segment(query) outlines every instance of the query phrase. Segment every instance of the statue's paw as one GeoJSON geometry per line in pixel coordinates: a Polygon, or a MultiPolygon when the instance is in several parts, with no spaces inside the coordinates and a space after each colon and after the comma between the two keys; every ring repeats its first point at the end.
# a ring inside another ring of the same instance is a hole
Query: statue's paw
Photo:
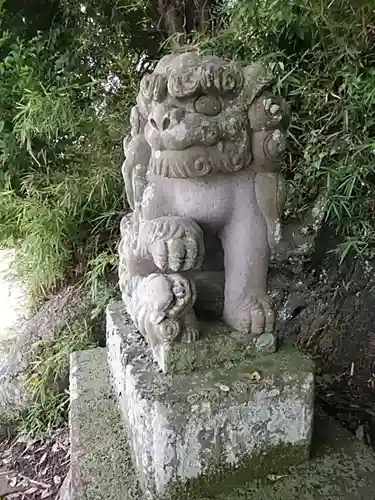
{"type": "Polygon", "coordinates": [[[250,333],[253,335],[260,335],[263,333],[272,333],[274,329],[275,319],[275,315],[272,302],[267,296],[262,297],[257,297],[256,301],[252,307],[250,307],[251,321],[250,333]]]}
{"type": "Polygon", "coordinates": [[[270,298],[266,296],[261,296],[251,295],[248,299],[245,304],[233,304],[225,306],[224,315],[224,321],[233,328],[244,333],[249,333],[252,335],[257,336],[267,332],[271,333],[274,329],[275,319],[275,315],[272,302],[270,298]]]}
{"type": "Polygon", "coordinates": [[[193,238],[183,237],[181,238],[175,238],[167,240],[157,240],[150,246],[150,250],[154,263],[160,270],[165,271],[170,270],[174,272],[191,270],[200,268],[203,261],[204,253],[200,248],[200,242],[198,242],[193,238]]]}
{"type": "Polygon", "coordinates": [[[186,326],[183,330],[181,337],[181,342],[186,343],[192,343],[198,340],[199,336],[199,330],[196,328],[192,326],[186,326]]]}
{"type": "Polygon", "coordinates": [[[205,251],[204,246],[204,238],[203,233],[199,225],[194,220],[171,216],[166,216],[150,220],[142,221],[140,226],[138,254],[145,256],[151,256],[156,266],[163,272],[171,271],[175,272],[195,269],[199,269],[202,265],[205,251]]]}

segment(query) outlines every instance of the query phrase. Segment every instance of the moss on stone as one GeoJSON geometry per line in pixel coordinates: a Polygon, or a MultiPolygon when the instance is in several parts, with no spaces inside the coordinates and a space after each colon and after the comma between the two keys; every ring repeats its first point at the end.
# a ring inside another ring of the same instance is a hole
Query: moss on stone
{"type": "Polygon", "coordinates": [[[74,353],[71,359],[71,407],[70,411],[71,431],[71,485],[73,493],[72,500],[84,499],[91,500],[109,500],[140,499],[142,496],[139,483],[136,479],[126,437],[126,431],[124,427],[112,393],[111,384],[107,364],[107,353],[105,349],[98,348],[90,350],[74,353]]]}
{"type": "MultiPolygon", "coordinates": [[[[316,415],[313,442],[313,455],[311,460],[299,466],[288,468],[287,460],[295,461],[306,458],[302,449],[302,456],[298,457],[298,448],[293,450],[293,456],[288,448],[273,450],[273,461],[277,452],[279,462],[285,468],[285,475],[251,480],[258,475],[255,469],[268,467],[266,456],[242,464],[229,481],[220,483],[212,478],[210,488],[191,485],[171,500],[316,500],[324,499],[335,500],[374,500],[375,482],[375,453],[352,436],[326,415],[316,415]]],[[[109,377],[105,351],[93,350],[79,355],[76,375],[78,376],[75,396],[80,399],[72,405],[72,458],[79,476],[72,481],[72,499],[88,498],[92,500],[101,499],[144,500],[132,463],[129,447],[120,423],[121,419],[109,389],[109,377]]]]}
{"type": "Polygon", "coordinates": [[[241,462],[235,466],[231,466],[220,459],[200,476],[191,480],[183,484],[177,483],[170,488],[168,496],[159,500],[201,499],[208,497],[214,497],[225,493],[229,494],[234,488],[238,488],[258,479],[274,473],[282,474],[288,471],[291,466],[295,466],[303,463],[307,461],[309,457],[307,450],[310,449],[308,445],[291,446],[282,444],[263,453],[248,458],[244,458],[241,462]]]}
{"type": "Polygon", "coordinates": [[[284,346],[275,353],[263,354],[258,353],[250,336],[241,334],[219,323],[206,323],[202,325],[202,337],[198,341],[189,344],[177,343],[172,346],[168,356],[168,362],[169,374],[180,375],[196,372],[204,373],[213,370],[230,371],[235,367],[246,366],[255,371],[262,370],[266,375],[288,371],[293,372],[298,368],[298,372],[312,372],[313,364],[309,358],[292,348],[284,346]]]}

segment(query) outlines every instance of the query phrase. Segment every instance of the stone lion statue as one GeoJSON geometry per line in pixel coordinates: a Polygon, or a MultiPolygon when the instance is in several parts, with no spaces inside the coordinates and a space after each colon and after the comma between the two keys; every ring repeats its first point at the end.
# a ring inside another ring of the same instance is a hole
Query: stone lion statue
{"type": "Polygon", "coordinates": [[[197,294],[195,279],[203,270],[224,271],[225,280],[222,316],[225,323],[237,330],[255,336],[274,330],[274,314],[272,304],[266,293],[266,280],[270,255],[279,237],[280,216],[284,200],[280,169],[285,148],[285,132],[288,125],[288,114],[285,103],[270,92],[272,78],[261,64],[241,68],[214,56],[201,56],[196,50],[183,53],[168,55],[161,59],[153,73],[143,78],[136,104],[131,111],[131,134],[124,142],[125,158],[123,173],[128,201],[133,211],[124,217],[121,224],[120,263],[119,276],[123,299],[134,322],[149,341],[156,337],[170,341],[174,340],[193,341],[199,336],[194,310],[197,294]]]}

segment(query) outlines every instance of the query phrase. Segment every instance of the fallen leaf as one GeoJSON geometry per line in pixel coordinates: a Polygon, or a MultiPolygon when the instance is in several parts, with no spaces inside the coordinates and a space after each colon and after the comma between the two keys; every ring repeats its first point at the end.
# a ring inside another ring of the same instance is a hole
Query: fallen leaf
{"type": "Polygon", "coordinates": [[[250,379],[253,381],[259,382],[261,379],[261,374],[260,376],[259,372],[255,371],[252,374],[251,372],[250,379]]]}
{"type": "Polygon", "coordinates": [[[46,449],[46,446],[44,445],[40,447],[35,450],[34,449],[34,453],[40,453],[38,452],[42,451],[46,449]]]}
{"type": "Polygon", "coordinates": [[[284,477],[287,477],[287,475],[280,475],[270,474],[266,477],[271,481],[274,482],[279,480],[284,477]]]}
{"type": "Polygon", "coordinates": [[[228,391],[230,390],[228,386],[221,384],[219,384],[219,388],[224,391],[226,392],[230,392],[228,391]]]}
{"type": "Polygon", "coordinates": [[[47,457],[48,453],[46,451],[42,456],[39,462],[39,465],[43,464],[47,457]]]}
{"type": "Polygon", "coordinates": [[[364,427],[360,425],[360,426],[357,427],[355,434],[356,438],[363,442],[364,438],[364,427]]]}
{"type": "Polygon", "coordinates": [[[41,473],[41,476],[45,476],[49,469],[49,465],[47,465],[43,470],[41,473]]]}
{"type": "Polygon", "coordinates": [[[246,372],[242,375],[246,378],[251,380],[252,381],[259,382],[261,379],[262,378],[259,372],[257,371],[255,371],[251,373],[246,372]]]}
{"type": "Polygon", "coordinates": [[[50,497],[53,493],[53,492],[49,490],[45,490],[42,494],[40,498],[43,499],[50,497]]]}
{"type": "Polygon", "coordinates": [[[32,487],[30,488],[25,491],[24,490],[24,494],[30,495],[38,491],[38,488],[36,487],[32,487]]]}
{"type": "Polygon", "coordinates": [[[17,485],[17,478],[18,477],[14,476],[8,480],[9,485],[13,488],[17,485]]]}

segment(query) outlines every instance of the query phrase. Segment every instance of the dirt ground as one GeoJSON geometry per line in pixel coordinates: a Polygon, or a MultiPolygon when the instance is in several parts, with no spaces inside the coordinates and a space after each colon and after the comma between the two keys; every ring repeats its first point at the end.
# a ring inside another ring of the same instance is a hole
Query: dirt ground
{"type": "Polygon", "coordinates": [[[69,453],[69,437],[68,430],[64,429],[51,438],[40,441],[30,441],[21,437],[17,437],[9,439],[0,439],[0,499],[9,500],[13,499],[20,500],[28,500],[57,499],[60,487],[68,471],[70,458],[69,453]]]}
{"type": "Polygon", "coordinates": [[[270,287],[278,292],[276,296],[279,311],[277,329],[277,335],[283,341],[294,344],[317,360],[316,392],[318,401],[324,408],[326,412],[339,419],[341,423],[366,443],[375,445],[375,261],[368,261],[357,258],[348,259],[340,263],[332,251],[335,243],[326,232],[322,232],[317,238],[314,251],[304,260],[300,260],[297,265],[289,259],[277,263],[271,271],[271,280],[270,287]]]}

